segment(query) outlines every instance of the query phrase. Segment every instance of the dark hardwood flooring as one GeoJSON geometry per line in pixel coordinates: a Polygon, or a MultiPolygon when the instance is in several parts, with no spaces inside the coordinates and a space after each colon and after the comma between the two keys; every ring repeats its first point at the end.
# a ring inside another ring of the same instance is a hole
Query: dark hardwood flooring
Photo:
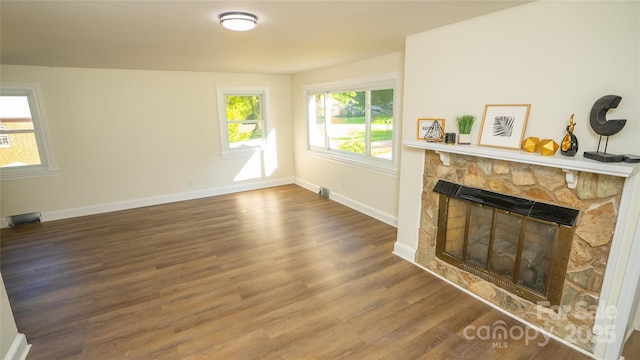
{"type": "Polygon", "coordinates": [[[84,359],[587,359],[584,355],[551,339],[544,347],[545,337],[496,340],[478,338],[478,327],[523,325],[392,254],[397,229],[294,185],[285,186],[85,217],[2,229],[1,270],[19,330],[32,345],[29,360],[84,359]]]}
{"type": "Polygon", "coordinates": [[[635,330],[627,341],[623,350],[622,355],[626,360],[640,360],[640,332],[635,330]]]}

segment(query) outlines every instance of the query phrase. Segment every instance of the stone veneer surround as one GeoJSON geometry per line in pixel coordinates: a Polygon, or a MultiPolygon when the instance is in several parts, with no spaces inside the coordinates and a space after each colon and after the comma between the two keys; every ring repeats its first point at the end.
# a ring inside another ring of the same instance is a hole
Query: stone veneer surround
{"type": "Polygon", "coordinates": [[[580,172],[574,189],[565,182],[567,175],[563,169],[459,154],[450,154],[449,165],[445,167],[436,151],[427,150],[425,158],[424,183],[422,197],[422,209],[418,247],[415,261],[438,274],[522,319],[570,342],[588,351],[593,351],[592,332],[597,306],[617,217],[624,181],[622,177],[584,172],[580,172]],[[438,194],[431,191],[439,179],[474,187],[572,208],[580,209],[580,213],[572,244],[560,308],[552,309],[529,302],[475,276],[437,259],[435,254],[438,208],[438,194]]]}

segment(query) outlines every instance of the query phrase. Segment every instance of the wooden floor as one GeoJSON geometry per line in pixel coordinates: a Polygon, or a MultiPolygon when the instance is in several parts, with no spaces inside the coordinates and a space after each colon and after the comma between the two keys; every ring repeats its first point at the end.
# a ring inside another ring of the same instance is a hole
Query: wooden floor
{"type": "Polygon", "coordinates": [[[7,229],[2,230],[1,270],[19,329],[33,346],[28,359],[417,359],[583,359],[588,357],[543,336],[501,339],[486,338],[487,329],[524,327],[510,318],[392,254],[396,229],[292,184],[274,188],[7,229]]]}
{"type": "Polygon", "coordinates": [[[627,341],[623,350],[622,355],[626,360],[640,360],[640,332],[635,330],[627,341]]]}

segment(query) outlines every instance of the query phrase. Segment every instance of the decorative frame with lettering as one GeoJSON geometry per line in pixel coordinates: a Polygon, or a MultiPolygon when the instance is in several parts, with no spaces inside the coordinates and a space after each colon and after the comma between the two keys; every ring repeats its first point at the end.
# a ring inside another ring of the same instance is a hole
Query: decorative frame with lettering
{"type": "Polygon", "coordinates": [[[478,141],[479,145],[513,149],[520,149],[528,118],[530,109],[530,104],[525,104],[505,105],[487,104],[485,107],[481,128],[478,141]]]}
{"type": "Polygon", "coordinates": [[[443,142],[445,135],[445,118],[418,118],[417,137],[419,139],[423,139],[430,142],[443,142]]]}

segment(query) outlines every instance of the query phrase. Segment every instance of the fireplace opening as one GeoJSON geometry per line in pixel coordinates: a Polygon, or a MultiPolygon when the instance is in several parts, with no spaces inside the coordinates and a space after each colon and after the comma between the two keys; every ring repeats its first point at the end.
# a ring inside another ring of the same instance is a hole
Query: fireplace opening
{"type": "Polygon", "coordinates": [[[464,186],[440,180],[432,190],[440,194],[436,256],[443,261],[475,275],[525,299],[533,302],[560,305],[566,271],[575,224],[579,211],[572,209],[464,186]]]}

